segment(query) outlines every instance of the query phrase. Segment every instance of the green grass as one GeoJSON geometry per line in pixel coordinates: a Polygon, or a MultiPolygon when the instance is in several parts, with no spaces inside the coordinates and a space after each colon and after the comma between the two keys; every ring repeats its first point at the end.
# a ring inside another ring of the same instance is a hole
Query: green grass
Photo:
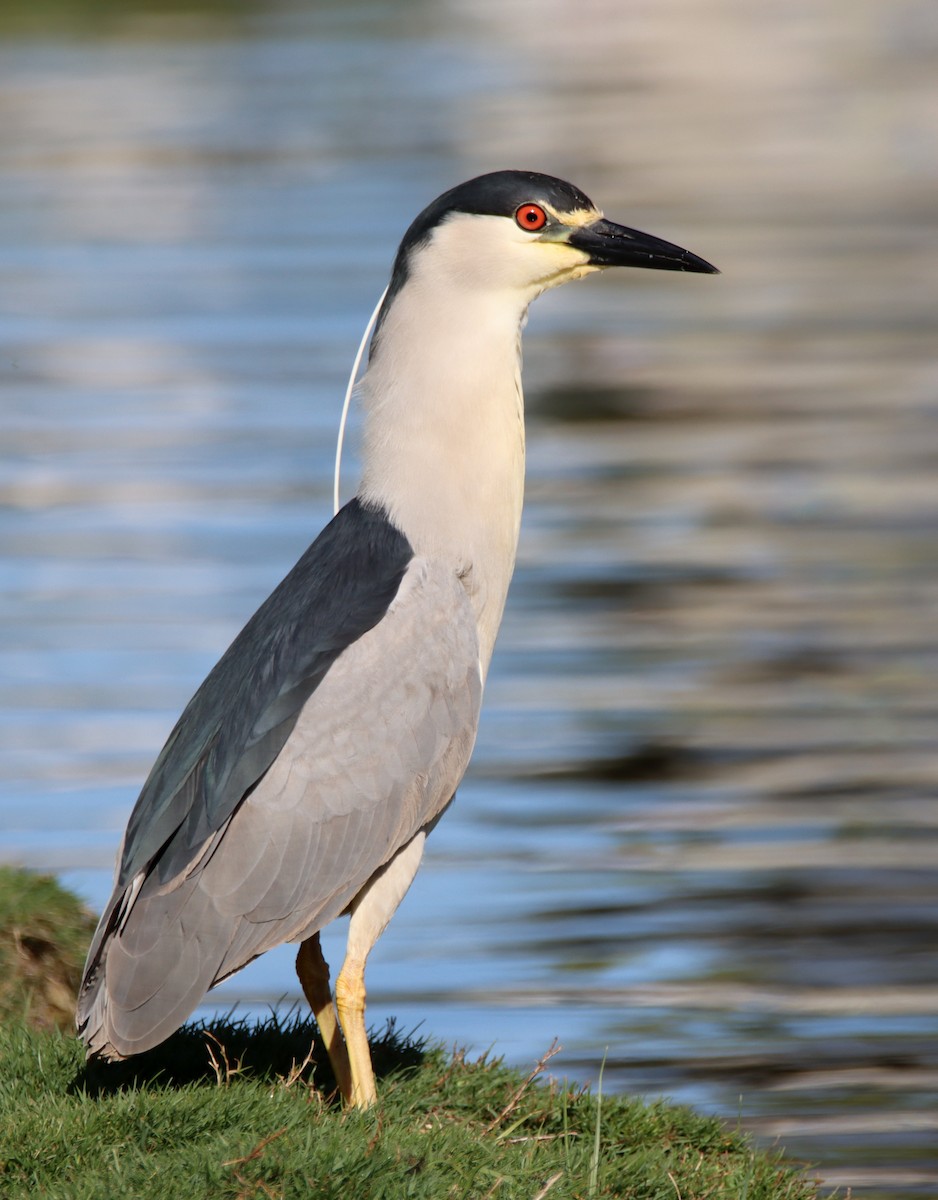
{"type": "Polygon", "coordinates": [[[0,1021],[19,1019],[41,1028],[72,1028],[74,1023],[74,1004],[85,956],[96,922],[76,897],[61,887],[55,879],[6,866],[0,866],[0,1021]]]}
{"type": "Polygon", "coordinates": [[[521,1200],[627,1197],[631,1200],[810,1200],[815,1186],[776,1157],[759,1152],[722,1123],[682,1108],[604,1095],[601,1104],[590,1093],[522,1075],[489,1058],[473,1062],[400,1036],[392,1026],[373,1040],[380,1104],[368,1113],[345,1112],[335,1103],[328,1066],[307,1056],[316,1031],[312,1021],[294,1017],[251,1025],[231,1019],[186,1027],[154,1051],[125,1063],[86,1065],[78,1040],[62,1030],[30,1028],[21,1018],[0,1025],[0,1197],[82,1200],[165,1196],[220,1200],[328,1200],[468,1199],[521,1200]]]}

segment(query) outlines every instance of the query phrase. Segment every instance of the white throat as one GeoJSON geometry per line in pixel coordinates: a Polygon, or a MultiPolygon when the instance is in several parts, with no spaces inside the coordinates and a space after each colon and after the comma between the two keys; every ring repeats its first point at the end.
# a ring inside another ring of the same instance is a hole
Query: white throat
{"type": "Polygon", "coordinates": [[[446,562],[462,579],[476,613],[484,674],[490,659],[515,561],[523,498],[525,444],[519,337],[528,299],[513,290],[497,293],[486,290],[462,292],[450,286],[434,287],[432,279],[411,278],[389,305],[362,388],[364,409],[362,498],[381,502],[418,554],[446,562]]]}

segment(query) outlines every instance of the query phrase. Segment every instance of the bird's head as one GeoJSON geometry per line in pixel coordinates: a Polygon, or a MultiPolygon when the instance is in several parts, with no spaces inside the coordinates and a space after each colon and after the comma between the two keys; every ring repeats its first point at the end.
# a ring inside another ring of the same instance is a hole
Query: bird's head
{"type": "Polygon", "coordinates": [[[527,303],[545,289],[614,265],[699,273],[717,273],[717,269],[692,253],[656,237],[607,221],[586,195],[570,183],[536,172],[508,170],[483,175],[457,186],[437,198],[413,222],[400,245],[391,282],[391,297],[412,279],[441,280],[461,289],[508,290],[519,292],[527,303]]]}

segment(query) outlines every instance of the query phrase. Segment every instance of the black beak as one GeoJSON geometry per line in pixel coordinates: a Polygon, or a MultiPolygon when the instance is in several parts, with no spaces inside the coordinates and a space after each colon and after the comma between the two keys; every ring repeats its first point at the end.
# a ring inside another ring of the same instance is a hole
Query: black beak
{"type": "Polygon", "coordinates": [[[576,229],[567,238],[568,244],[587,253],[591,265],[604,267],[613,266],[627,266],[696,273],[720,273],[716,267],[690,252],[654,236],[601,219],[576,229]]]}

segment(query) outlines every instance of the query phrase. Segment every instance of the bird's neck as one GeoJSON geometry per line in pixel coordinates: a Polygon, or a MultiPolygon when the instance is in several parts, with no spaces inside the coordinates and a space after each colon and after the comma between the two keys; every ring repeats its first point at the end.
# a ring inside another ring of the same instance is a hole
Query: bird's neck
{"type": "Polygon", "coordinates": [[[382,504],[418,554],[446,562],[462,578],[476,614],[484,675],[487,670],[515,561],[523,498],[525,441],[520,369],[520,335],[526,309],[525,298],[482,291],[459,294],[455,304],[451,289],[441,289],[438,295],[408,283],[386,312],[363,385],[364,422],[362,498],[382,504]]]}

